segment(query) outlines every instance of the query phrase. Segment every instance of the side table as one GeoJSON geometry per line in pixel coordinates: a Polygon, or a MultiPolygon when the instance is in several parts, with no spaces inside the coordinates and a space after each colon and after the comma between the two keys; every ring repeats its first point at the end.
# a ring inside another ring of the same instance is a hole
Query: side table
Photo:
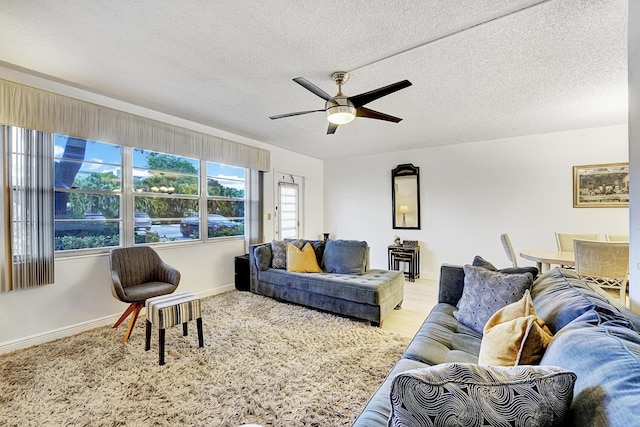
{"type": "Polygon", "coordinates": [[[250,291],[250,282],[249,255],[248,254],[244,255],[235,257],[235,286],[237,290],[244,291],[250,291]]]}
{"type": "Polygon", "coordinates": [[[418,246],[413,247],[394,245],[390,245],[388,248],[388,269],[400,271],[400,263],[408,265],[408,270],[403,270],[405,275],[409,280],[410,282],[414,282],[416,278],[420,278],[420,247],[418,246]]]}

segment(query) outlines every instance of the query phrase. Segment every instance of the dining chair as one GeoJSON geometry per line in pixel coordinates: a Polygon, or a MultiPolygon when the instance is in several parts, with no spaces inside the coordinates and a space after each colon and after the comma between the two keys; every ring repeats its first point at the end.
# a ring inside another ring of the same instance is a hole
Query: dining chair
{"type": "Polygon", "coordinates": [[[630,237],[626,234],[605,234],[605,240],[610,241],[623,241],[628,242],[630,237]]]}
{"type": "Polygon", "coordinates": [[[588,282],[593,283],[605,289],[612,289],[619,290],[620,300],[624,306],[626,303],[626,294],[629,269],[629,242],[613,242],[603,241],[574,239],[575,269],[579,276],[588,282]]]}
{"type": "Polygon", "coordinates": [[[513,267],[517,267],[517,260],[515,252],[512,245],[508,234],[504,233],[500,235],[500,238],[507,257],[512,264],[513,267]]]}
{"type": "Polygon", "coordinates": [[[112,284],[112,294],[116,299],[130,304],[112,328],[118,327],[131,313],[129,324],[122,342],[127,343],[140,311],[145,305],[146,300],[153,297],[169,294],[175,291],[178,286],[181,276],[179,271],[173,267],[163,262],[159,255],[151,248],[147,246],[112,248],[109,253],[109,265],[112,284]]]}
{"type": "Polygon", "coordinates": [[[569,233],[557,232],[555,233],[558,251],[565,252],[574,252],[574,246],[573,239],[590,240],[598,240],[598,233],[569,233]]]}

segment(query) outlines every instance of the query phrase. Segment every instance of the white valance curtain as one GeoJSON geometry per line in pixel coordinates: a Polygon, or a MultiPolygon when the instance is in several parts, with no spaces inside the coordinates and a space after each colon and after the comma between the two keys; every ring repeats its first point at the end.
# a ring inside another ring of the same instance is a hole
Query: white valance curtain
{"type": "Polygon", "coordinates": [[[67,135],[87,139],[106,142],[217,162],[262,171],[270,171],[270,155],[269,151],[150,119],[16,83],[0,79],[0,124],[11,125],[40,131],[67,135]]]}

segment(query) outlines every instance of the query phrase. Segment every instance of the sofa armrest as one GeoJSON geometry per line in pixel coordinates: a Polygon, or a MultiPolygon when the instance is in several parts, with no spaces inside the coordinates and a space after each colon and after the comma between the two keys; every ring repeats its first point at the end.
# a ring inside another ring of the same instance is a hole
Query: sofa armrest
{"type": "Polygon", "coordinates": [[[262,243],[250,245],[248,250],[249,256],[250,278],[250,288],[252,292],[257,285],[259,280],[259,276],[260,268],[256,254],[256,250],[260,247],[267,245],[271,246],[270,243],[262,243]]]}
{"type": "Polygon", "coordinates": [[[454,265],[444,264],[441,267],[439,282],[438,303],[447,303],[456,306],[463,293],[464,283],[464,271],[463,267],[454,265]]]}

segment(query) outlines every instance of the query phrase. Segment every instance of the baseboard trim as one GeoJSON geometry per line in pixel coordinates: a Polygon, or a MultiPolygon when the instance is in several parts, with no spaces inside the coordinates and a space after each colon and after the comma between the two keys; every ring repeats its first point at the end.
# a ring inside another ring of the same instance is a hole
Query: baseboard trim
{"type": "MultiPolygon", "coordinates": [[[[75,335],[96,328],[114,324],[118,319],[121,314],[116,314],[107,316],[40,333],[10,341],[0,343],[0,354],[4,354],[24,349],[41,344],[75,335]]],[[[200,292],[194,294],[200,298],[204,298],[230,291],[236,289],[232,283],[224,286],[200,292]]],[[[146,317],[146,313],[144,309],[140,313],[141,318],[146,317]]]]}

